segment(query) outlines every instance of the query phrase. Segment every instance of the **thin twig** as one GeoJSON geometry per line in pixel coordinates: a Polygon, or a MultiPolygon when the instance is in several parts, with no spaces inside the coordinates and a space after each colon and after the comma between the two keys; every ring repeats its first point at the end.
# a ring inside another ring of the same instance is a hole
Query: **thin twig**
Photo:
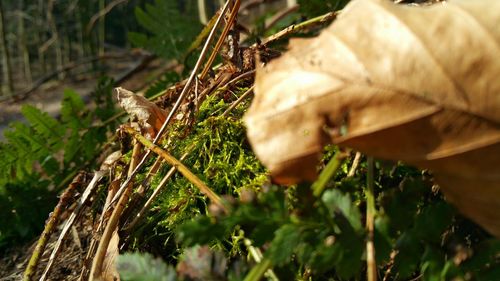
{"type": "Polygon", "coordinates": [[[356,152],[353,162],[353,163],[347,175],[347,177],[353,177],[355,174],[357,168],[359,164],[361,158],[361,154],[360,152],[356,152]]]}
{"type": "MultiPolygon", "coordinates": [[[[167,182],[174,174],[177,169],[174,165],[167,173],[162,179],[161,181],[155,189],[152,194],[144,205],[132,221],[126,228],[125,230],[129,232],[133,229],[146,213],[153,202],[160,193],[167,182]]],[[[186,150],[188,151],[182,155],[179,160],[179,161],[183,161],[189,155],[191,148],[186,150]]]]}
{"type": "Polygon", "coordinates": [[[367,187],[365,191],[367,203],[366,216],[366,226],[368,233],[368,238],[366,243],[367,259],[367,281],[377,281],[377,272],[375,256],[374,235],[374,219],[376,211],[375,203],[374,190],[374,161],[373,157],[368,157],[367,187]]]}
{"type": "Polygon", "coordinates": [[[239,104],[247,97],[253,92],[254,86],[252,86],[235,101],[227,108],[221,116],[224,117],[225,117],[239,104]]]}
{"type": "MultiPolygon", "coordinates": [[[[90,272],[90,280],[99,280],[102,274],[102,268],[109,245],[113,235],[118,228],[119,220],[131,194],[133,189],[132,182],[126,189],[122,196],[118,202],[111,215],[100,240],[96,253],[93,260],[92,265],[90,272]]],[[[129,165],[128,176],[132,173],[134,169],[137,164],[142,148],[142,144],[135,140],[132,152],[132,156],[129,165]]]]}
{"type": "Polygon", "coordinates": [[[295,25],[295,24],[290,26],[267,38],[263,40],[261,44],[266,45],[276,41],[282,38],[287,35],[304,29],[311,26],[328,22],[336,18],[340,11],[336,11],[334,12],[330,12],[326,14],[322,15],[295,25]]]}
{"type": "Polygon", "coordinates": [[[84,281],[88,280],[89,273],[90,273],[91,261],[97,249],[98,243],[99,242],[107,222],[108,221],[112,211],[112,209],[106,207],[110,204],[111,200],[118,189],[120,185],[120,179],[115,179],[109,184],[108,193],[104,206],[103,210],[108,210],[101,213],[98,225],[93,234],[91,242],[87,250],[87,253],[83,263],[83,267],[78,280],[80,281],[84,281]]]}
{"type": "MultiPolygon", "coordinates": [[[[200,80],[201,80],[205,77],[209,70],[217,54],[232,26],[238,13],[241,1],[242,0],[234,0],[234,4],[231,13],[227,22],[217,42],[200,75],[200,80]]],[[[229,1],[227,3],[231,2],[231,0],[227,0],[229,1]]],[[[224,14],[223,12],[222,15],[224,14]]]]}
{"type": "Polygon", "coordinates": [[[202,181],[183,164],[181,162],[164,150],[150,141],[130,127],[125,127],[124,130],[131,135],[151,151],[156,153],[172,166],[176,167],[180,173],[195,186],[212,201],[212,203],[216,205],[222,209],[226,213],[228,213],[228,207],[224,203],[220,197],[214,192],[202,181]]]}
{"type": "Polygon", "coordinates": [[[126,204],[133,189],[132,183],[130,183],[120,198],[110,217],[102,236],[97,249],[95,256],[93,260],[89,278],[90,281],[98,280],[101,276],[102,268],[104,259],[106,255],[107,250],[112,237],[117,227],[123,210],[126,204]]]}
{"type": "Polygon", "coordinates": [[[73,224],[80,215],[88,200],[96,188],[99,181],[104,175],[106,173],[103,171],[96,171],[93,178],[87,187],[78,201],[78,205],[76,209],[72,212],[70,216],[66,222],[54,247],[50,256],[46,267],[39,281],[43,281],[47,278],[56,256],[59,252],[61,246],[68,232],[73,224]]]}
{"type": "MultiPolygon", "coordinates": [[[[207,39],[199,57],[194,68],[191,73],[181,93],[166,119],[163,124],[152,143],[152,144],[156,145],[176,112],[185,98],[195,77],[197,72],[201,66],[203,59],[208,51],[208,47],[213,39],[215,34],[215,32],[229,6],[229,0],[225,5],[220,14],[219,17],[207,39]]],[[[118,200],[121,196],[125,190],[125,189],[135,176],[145,163],[147,159],[151,153],[151,150],[148,150],[142,158],[142,159],[132,173],[124,182],[113,199],[112,204],[118,200]]]]}
{"type": "Polygon", "coordinates": [[[59,221],[60,216],[70,201],[73,197],[75,189],[79,187],[82,183],[84,174],[83,173],[79,173],[68,187],[62,194],[57,205],[54,210],[50,216],[40,237],[38,241],[35,249],[30,259],[27,267],[24,273],[23,281],[28,281],[32,280],[34,274],[39,261],[44,252],[47,243],[52,233],[59,221]]]}
{"type": "Polygon", "coordinates": [[[234,84],[239,81],[244,79],[256,73],[255,69],[254,69],[241,74],[231,80],[224,85],[220,87],[219,86],[219,90],[225,90],[229,88],[229,86],[234,84]]]}
{"type": "Polygon", "coordinates": [[[294,12],[298,11],[299,7],[299,5],[294,5],[290,7],[288,7],[281,11],[270,18],[265,22],[265,31],[267,31],[280,21],[280,20],[294,12]]]}
{"type": "MultiPolygon", "coordinates": [[[[247,246],[249,252],[255,262],[259,263],[262,261],[263,257],[262,253],[259,248],[254,247],[249,239],[245,238],[244,241],[245,246],[247,246]]],[[[273,281],[279,281],[279,279],[275,273],[270,267],[265,273],[266,276],[273,281]]]]}
{"type": "Polygon", "coordinates": [[[89,21],[89,22],[86,27],[86,33],[89,34],[93,28],[93,27],[98,20],[102,17],[103,17],[107,14],[116,6],[120,4],[129,1],[127,0],[116,0],[109,3],[109,4],[97,13],[93,15],[89,21]]]}

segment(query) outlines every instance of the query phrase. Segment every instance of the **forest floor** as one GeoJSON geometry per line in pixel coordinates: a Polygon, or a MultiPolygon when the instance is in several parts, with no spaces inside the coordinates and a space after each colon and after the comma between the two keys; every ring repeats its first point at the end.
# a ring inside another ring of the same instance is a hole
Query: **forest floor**
{"type": "MultiPolygon", "coordinates": [[[[132,91],[136,91],[141,89],[154,80],[170,65],[159,59],[148,60],[149,55],[143,52],[129,52],[122,55],[114,54],[102,62],[98,71],[83,71],[83,73],[72,75],[68,74],[63,80],[54,79],[47,81],[31,92],[25,98],[18,100],[8,99],[10,100],[0,101],[0,141],[4,139],[4,130],[8,129],[11,122],[25,120],[20,110],[24,104],[29,104],[35,106],[43,111],[47,112],[52,116],[57,117],[60,113],[61,102],[63,98],[64,89],[71,89],[80,94],[85,101],[89,101],[91,92],[94,90],[100,78],[105,75],[114,79],[114,81],[124,80],[122,83],[115,85],[123,87],[132,91]]],[[[17,82],[17,88],[21,88],[22,82],[17,82]]],[[[78,69],[73,69],[72,73],[78,71],[78,69]]]]}
{"type": "MultiPolygon", "coordinates": [[[[80,94],[85,101],[89,102],[91,93],[95,88],[100,78],[104,75],[112,78],[116,81],[123,80],[115,86],[120,86],[133,91],[138,91],[144,88],[159,77],[167,69],[173,65],[160,59],[153,59],[147,54],[139,52],[133,53],[107,60],[101,66],[101,71],[73,76],[68,76],[62,80],[55,79],[46,82],[21,100],[16,101],[12,100],[0,101],[0,141],[4,138],[3,133],[9,126],[10,122],[19,121],[23,122],[24,118],[21,112],[23,104],[31,104],[55,117],[59,116],[61,103],[65,89],[71,89],[80,94]]],[[[20,280],[36,241],[12,248],[0,258],[0,281],[20,280]]],[[[81,248],[65,249],[65,262],[57,264],[55,272],[67,280],[67,272],[79,272],[72,267],[80,263],[74,261],[82,258],[83,252],[81,248]]],[[[89,233],[80,230],[77,238],[72,237],[84,243],[88,242],[89,233]]],[[[48,262],[48,255],[43,255],[41,263],[44,264],[48,262]]],[[[50,242],[55,244],[56,234],[50,242]]],[[[83,230],[89,226],[80,225],[83,230]]],[[[78,275],[72,278],[77,279],[78,275]]],[[[71,243],[77,245],[81,243],[71,243]]]]}

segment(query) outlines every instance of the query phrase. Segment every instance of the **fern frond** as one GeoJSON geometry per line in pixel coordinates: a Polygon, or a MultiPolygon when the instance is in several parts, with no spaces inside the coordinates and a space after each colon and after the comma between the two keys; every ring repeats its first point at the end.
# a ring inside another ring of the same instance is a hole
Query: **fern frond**
{"type": "Polygon", "coordinates": [[[55,149],[59,149],[64,146],[63,139],[65,134],[65,130],[58,122],[55,118],[51,117],[48,113],[44,112],[33,106],[29,105],[24,105],[21,110],[21,111],[25,117],[30,123],[36,132],[45,138],[46,142],[55,149]]]}
{"type": "Polygon", "coordinates": [[[148,34],[144,34],[133,32],[128,34],[130,40],[134,45],[148,49],[154,53],[167,59],[172,59],[180,57],[201,30],[201,25],[198,20],[197,12],[192,5],[185,5],[186,10],[182,12],[178,5],[178,1],[168,0],[155,0],[153,4],[146,4],[143,10],[138,6],[135,10],[135,15],[140,26],[147,30],[148,34]]]}

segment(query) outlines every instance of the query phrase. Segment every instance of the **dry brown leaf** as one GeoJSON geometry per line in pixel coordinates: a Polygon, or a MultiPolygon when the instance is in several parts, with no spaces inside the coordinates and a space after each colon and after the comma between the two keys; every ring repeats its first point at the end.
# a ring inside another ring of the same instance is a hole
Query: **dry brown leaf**
{"type": "Polygon", "coordinates": [[[315,167],[323,146],[330,142],[349,147],[380,158],[399,160],[424,168],[432,169],[447,198],[464,213],[495,235],[500,238],[500,31],[500,1],[478,0],[457,0],[426,7],[398,6],[388,1],[376,0],[355,0],[348,5],[338,19],[317,38],[308,40],[293,40],[286,54],[257,71],[255,99],[245,118],[250,141],[256,153],[279,182],[295,182],[316,177],[315,167]]]}
{"type": "Polygon", "coordinates": [[[132,92],[120,87],[114,89],[117,94],[117,98],[121,107],[130,115],[136,118],[142,127],[143,126],[146,130],[151,128],[156,132],[158,132],[163,124],[167,116],[167,112],[166,112],[152,102],[140,95],[135,94],[132,92]]]}

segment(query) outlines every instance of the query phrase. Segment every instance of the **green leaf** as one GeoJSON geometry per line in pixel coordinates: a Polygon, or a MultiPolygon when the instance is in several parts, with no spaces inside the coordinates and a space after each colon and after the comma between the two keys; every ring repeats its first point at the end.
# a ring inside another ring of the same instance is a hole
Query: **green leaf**
{"type": "Polygon", "coordinates": [[[52,117],[47,113],[42,111],[35,107],[30,105],[22,105],[21,112],[30,123],[37,133],[41,135],[45,138],[47,143],[52,147],[54,151],[62,147],[63,145],[63,139],[65,132],[64,128],[59,124],[57,120],[52,117]]]}
{"type": "Polygon", "coordinates": [[[431,242],[439,242],[444,231],[448,228],[452,221],[453,215],[453,209],[450,205],[445,202],[441,201],[430,205],[423,208],[416,218],[414,228],[418,238],[424,240],[431,242]]]}
{"type": "Polygon", "coordinates": [[[61,112],[61,118],[64,123],[68,124],[72,129],[77,130],[84,127],[81,119],[81,115],[84,109],[85,105],[83,101],[79,95],[73,90],[69,89],[64,89],[64,95],[62,103],[61,112]]]}
{"type": "Polygon", "coordinates": [[[188,221],[179,226],[176,231],[176,237],[179,242],[186,246],[193,246],[197,244],[207,244],[211,242],[217,238],[224,237],[225,232],[228,231],[224,227],[224,225],[213,223],[211,219],[207,217],[203,216],[198,218],[194,220],[188,221]]]}
{"type": "Polygon", "coordinates": [[[381,265],[389,261],[390,254],[392,249],[392,240],[390,236],[390,221],[386,216],[380,215],[375,219],[374,242],[376,250],[376,260],[378,265],[381,265]]]}
{"type": "Polygon", "coordinates": [[[149,254],[133,253],[126,253],[128,254],[119,255],[116,264],[121,280],[126,281],[176,281],[176,275],[175,271],[171,266],[167,266],[164,262],[159,259],[156,259],[149,254]]]}
{"type": "Polygon", "coordinates": [[[201,30],[201,25],[198,20],[195,5],[185,5],[187,9],[182,10],[177,1],[169,0],[155,0],[153,4],[146,4],[144,8],[137,7],[134,12],[137,20],[140,26],[147,30],[148,34],[142,34],[135,32],[129,32],[129,40],[137,46],[146,48],[154,53],[167,59],[179,58],[188,48],[190,44],[201,30]]]}
{"type": "Polygon", "coordinates": [[[300,242],[301,235],[301,231],[299,227],[295,225],[291,224],[285,224],[278,229],[275,233],[275,236],[271,243],[270,247],[266,254],[274,264],[278,265],[282,265],[289,262],[295,249],[300,242]]]}
{"type": "Polygon", "coordinates": [[[396,249],[398,252],[395,259],[394,266],[394,272],[398,272],[398,278],[405,279],[411,276],[415,271],[420,261],[421,257],[423,253],[423,249],[420,243],[415,234],[410,232],[406,232],[397,240],[396,245],[396,249]]]}
{"type": "Polygon", "coordinates": [[[363,228],[361,222],[361,215],[358,208],[352,203],[351,198],[349,194],[344,194],[340,191],[336,189],[332,189],[324,192],[322,200],[329,210],[331,215],[334,216],[336,212],[339,212],[346,217],[353,229],[358,232],[362,232],[363,228]]]}

